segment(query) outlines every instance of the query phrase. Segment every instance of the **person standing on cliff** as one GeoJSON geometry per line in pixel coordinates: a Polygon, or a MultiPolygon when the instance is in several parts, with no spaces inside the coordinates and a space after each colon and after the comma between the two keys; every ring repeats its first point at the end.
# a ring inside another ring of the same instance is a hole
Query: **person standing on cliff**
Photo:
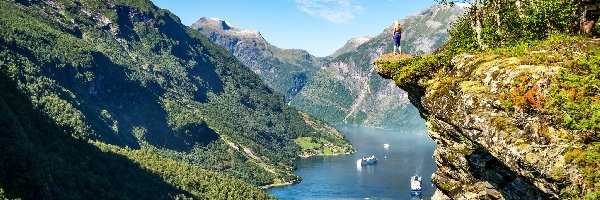
{"type": "Polygon", "coordinates": [[[400,43],[401,38],[401,34],[402,30],[401,25],[399,20],[397,20],[394,24],[394,26],[392,30],[393,42],[394,45],[393,54],[396,55],[396,48],[400,49],[399,50],[399,53],[402,54],[401,51],[401,41],[400,43]]]}

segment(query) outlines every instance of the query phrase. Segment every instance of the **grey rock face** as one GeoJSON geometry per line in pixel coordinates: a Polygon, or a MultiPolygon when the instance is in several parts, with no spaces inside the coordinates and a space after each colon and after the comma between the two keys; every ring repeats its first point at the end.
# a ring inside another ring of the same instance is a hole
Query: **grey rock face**
{"type": "Polygon", "coordinates": [[[311,55],[306,50],[292,49],[282,49],[269,44],[261,35],[258,31],[239,29],[235,27],[230,23],[217,18],[202,18],[190,26],[205,35],[212,41],[220,45],[233,54],[243,63],[259,76],[264,81],[270,86],[276,90],[284,94],[289,99],[298,93],[304,86],[308,79],[320,68],[321,60],[311,55]]]}
{"type": "MultiPolygon", "coordinates": [[[[503,94],[509,94],[516,87],[513,83],[523,76],[534,77],[536,85],[542,93],[547,91],[550,86],[550,81],[558,72],[558,68],[553,66],[524,65],[515,57],[503,58],[498,56],[474,55],[460,55],[455,57],[449,70],[438,76],[432,77],[420,77],[410,83],[398,86],[409,93],[408,98],[426,120],[430,135],[437,145],[434,155],[438,169],[431,178],[437,188],[436,199],[560,199],[562,191],[568,191],[581,187],[581,175],[574,164],[564,162],[568,146],[573,146],[578,139],[569,137],[578,135],[572,131],[552,128],[546,114],[526,112],[521,108],[509,112],[502,106],[503,94]]],[[[381,74],[386,78],[394,78],[392,74],[381,74]]]]}

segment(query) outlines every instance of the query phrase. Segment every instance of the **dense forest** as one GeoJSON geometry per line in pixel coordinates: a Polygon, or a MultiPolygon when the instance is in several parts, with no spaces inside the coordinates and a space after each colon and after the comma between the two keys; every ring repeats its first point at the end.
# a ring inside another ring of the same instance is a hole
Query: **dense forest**
{"type": "Polygon", "coordinates": [[[335,147],[338,154],[352,152],[352,147],[340,133],[329,125],[304,114],[285,104],[283,95],[276,93],[229,53],[196,31],[181,24],[179,19],[170,12],[157,8],[148,0],[64,0],[48,1],[26,0],[0,0],[0,68],[6,89],[3,116],[7,123],[2,123],[2,141],[3,161],[0,167],[0,186],[7,197],[37,198],[39,194],[70,198],[93,197],[109,199],[119,194],[131,197],[174,197],[180,194],[186,197],[207,198],[237,197],[244,198],[262,198],[266,195],[252,186],[263,186],[299,180],[291,172],[294,167],[292,161],[296,156],[324,152],[325,144],[316,149],[304,149],[296,139],[309,137],[335,147]]]}
{"type": "Polygon", "coordinates": [[[0,74],[0,111],[4,113],[0,116],[0,174],[0,184],[4,190],[0,190],[0,197],[11,198],[36,199],[165,199],[180,197],[188,197],[214,199],[232,198],[255,199],[269,198],[265,193],[242,181],[236,180],[221,173],[207,171],[184,162],[161,157],[157,149],[134,150],[101,143],[95,146],[82,139],[72,138],[73,130],[58,125],[44,113],[36,109],[29,101],[28,97],[19,90],[17,85],[3,70],[0,74]]]}

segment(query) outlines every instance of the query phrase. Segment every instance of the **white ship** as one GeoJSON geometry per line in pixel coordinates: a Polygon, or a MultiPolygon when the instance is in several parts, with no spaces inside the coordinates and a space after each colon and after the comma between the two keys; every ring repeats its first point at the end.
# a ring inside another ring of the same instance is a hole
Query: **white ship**
{"type": "Polygon", "coordinates": [[[410,181],[411,185],[411,196],[414,197],[419,197],[420,199],[422,190],[421,185],[422,181],[422,177],[415,175],[416,176],[412,176],[410,181]]]}
{"type": "Polygon", "coordinates": [[[364,165],[375,164],[377,163],[377,158],[373,155],[369,157],[364,157],[360,159],[357,160],[357,163],[360,163],[360,165],[364,165]]]}

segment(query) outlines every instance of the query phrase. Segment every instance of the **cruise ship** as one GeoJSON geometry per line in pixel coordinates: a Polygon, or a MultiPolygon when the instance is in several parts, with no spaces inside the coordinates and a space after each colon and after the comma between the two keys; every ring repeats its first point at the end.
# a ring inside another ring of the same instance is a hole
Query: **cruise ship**
{"type": "Polygon", "coordinates": [[[373,155],[369,157],[364,157],[360,159],[357,160],[357,163],[360,163],[360,165],[364,165],[375,164],[377,163],[377,158],[373,155]]]}
{"type": "Polygon", "coordinates": [[[422,177],[415,175],[416,176],[412,176],[410,181],[411,185],[411,197],[415,197],[420,199],[422,195],[421,192],[422,194],[421,182],[422,184],[422,177]]]}

